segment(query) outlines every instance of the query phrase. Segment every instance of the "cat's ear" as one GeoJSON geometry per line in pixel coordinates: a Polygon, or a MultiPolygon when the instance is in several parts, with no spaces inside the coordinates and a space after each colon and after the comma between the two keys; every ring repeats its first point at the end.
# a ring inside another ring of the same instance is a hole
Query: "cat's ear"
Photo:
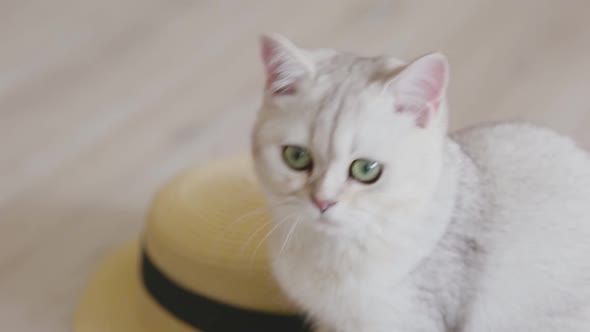
{"type": "Polygon", "coordinates": [[[396,112],[411,112],[415,113],[418,126],[423,128],[427,126],[434,113],[438,111],[445,94],[449,78],[449,65],[446,57],[440,53],[432,53],[416,59],[412,62],[389,82],[389,89],[394,93],[395,103],[394,108],[396,112]]]}
{"type": "Polygon", "coordinates": [[[313,65],[299,49],[291,42],[284,37],[277,34],[261,35],[261,53],[266,75],[266,89],[272,95],[288,95],[293,94],[297,91],[299,82],[313,74],[313,65]]]}

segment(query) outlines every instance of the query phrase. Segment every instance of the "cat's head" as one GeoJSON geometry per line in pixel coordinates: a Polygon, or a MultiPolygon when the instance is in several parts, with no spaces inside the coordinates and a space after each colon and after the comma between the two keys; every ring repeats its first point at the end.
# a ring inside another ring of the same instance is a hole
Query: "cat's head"
{"type": "Polygon", "coordinates": [[[423,56],[407,64],[392,57],[363,57],[326,49],[301,49],[280,35],[266,35],[261,40],[262,56],[266,77],[263,101],[253,133],[253,156],[258,177],[270,203],[276,222],[284,222],[288,225],[299,222],[321,232],[325,231],[334,234],[349,235],[364,231],[381,232],[391,224],[399,223],[418,214],[433,193],[442,163],[442,151],[447,129],[445,94],[449,73],[448,61],[442,54],[436,53],[423,56]]]}

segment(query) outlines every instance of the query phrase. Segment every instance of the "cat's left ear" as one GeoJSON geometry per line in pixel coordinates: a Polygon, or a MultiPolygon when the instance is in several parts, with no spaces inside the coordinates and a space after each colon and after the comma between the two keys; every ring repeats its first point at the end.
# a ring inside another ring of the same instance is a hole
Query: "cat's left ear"
{"type": "Polygon", "coordinates": [[[261,36],[261,53],[266,75],[266,89],[272,96],[290,95],[295,93],[304,79],[311,76],[314,70],[313,64],[307,57],[302,50],[298,48],[290,41],[281,35],[275,34],[268,34],[261,36]]]}
{"type": "Polygon", "coordinates": [[[446,57],[440,53],[432,53],[414,60],[410,64],[388,83],[388,88],[394,93],[395,103],[394,108],[396,112],[411,112],[415,114],[417,125],[423,128],[427,126],[433,114],[439,110],[441,102],[445,95],[449,77],[449,65],[446,57]]]}

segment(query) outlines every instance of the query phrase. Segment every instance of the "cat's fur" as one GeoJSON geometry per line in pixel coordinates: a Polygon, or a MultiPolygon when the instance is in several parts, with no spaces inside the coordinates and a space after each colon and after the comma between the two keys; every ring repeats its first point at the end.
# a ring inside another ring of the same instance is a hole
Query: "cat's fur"
{"type": "Polygon", "coordinates": [[[262,52],[268,80],[260,112],[253,133],[253,156],[260,183],[267,196],[276,226],[269,238],[273,272],[285,292],[323,331],[342,332],[507,332],[590,331],[590,158],[569,139],[533,125],[511,123],[483,126],[448,134],[445,95],[449,72],[445,56],[433,53],[408,64],[389,57],[361,57],[326,49],[316,50],[300,49],[279,35],[263,37],[262,52]],[[375,184],[366,185],[348,179],[349,164],[357,158],[371,158],[384,163],[384,174],[375,184]],[[309,148],[315,161],[311,173],[290,170],[281,159],[281,146],[292,143],[309,148]],[[338,202],[323,214],[312,204],[311,194],[338,202]]]}

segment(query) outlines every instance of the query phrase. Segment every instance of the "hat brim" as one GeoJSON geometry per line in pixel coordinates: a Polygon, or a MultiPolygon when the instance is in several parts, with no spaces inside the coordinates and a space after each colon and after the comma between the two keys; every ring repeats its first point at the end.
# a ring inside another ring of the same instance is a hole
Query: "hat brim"
{"type": "Polygon", "coordinates": [[[140,259],[141,255],[139,240],[122,247],[106,258],[89,282],[81,298],[74,320],[74,332],[160,332],[164,331],[193,332],[198,332],[198,330],[183,323],[169,314],[147,294],[142,285],[140,275],[140,259]]]}

